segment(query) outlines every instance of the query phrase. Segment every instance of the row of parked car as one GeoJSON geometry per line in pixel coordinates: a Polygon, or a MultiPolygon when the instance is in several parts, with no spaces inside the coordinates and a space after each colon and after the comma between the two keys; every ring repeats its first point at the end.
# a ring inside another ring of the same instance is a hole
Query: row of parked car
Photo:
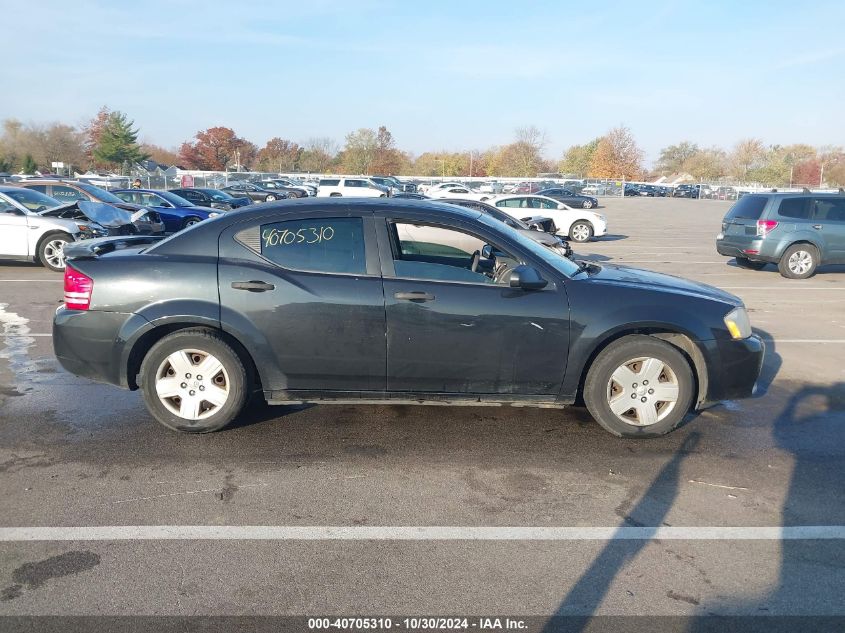
{"type": "MultiPolygon", "coordinates": [[[[69,242],[113,236],[172,234],[208,219],[259,202],[320,196],[428,198],[419,192],[398,189],[405,184],[386,177],[383,184],[367,177],[324,179],[315,187],[283,181],[241,182],[219,189],[186,187],[167,191],[135,188],[108,191],[84,182],[44,178],[19,181],[16,186],[0,186],[0,258],[40,262],[54,271],[64,270],[64,248],[69,242]]],[[[561,189],[550,189],[538,194],[514,195],[486,194],[450,183],[441,183],[429,189],[430,196],[441,201],[467,206],[507,222],[514,228],[532,232],[539,243],[568,252],[569,248],[560,238],[581,242],[605,235],[608,229],[606,217],[591,210],[598,201],[561,189]],[[573,209],[565,201],[578,203],[580,208],[573,209]]]]}

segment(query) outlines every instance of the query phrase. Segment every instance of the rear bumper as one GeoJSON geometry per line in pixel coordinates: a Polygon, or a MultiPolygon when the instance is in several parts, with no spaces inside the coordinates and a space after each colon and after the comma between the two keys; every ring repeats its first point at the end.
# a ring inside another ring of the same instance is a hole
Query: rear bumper
{"type": "Polygon", "coordinates": [[[756,236],[729,235],[717,237],[716,242],[716,249],[718,254],[728,257],[742,257],[754,261],[763,261],[773,263],[777,263],[780,257],[779,244],[772,240],[762,239],[756,236]]]}
{"type": "Polygon", "coordinates": [[[737,340],[713,340],[700,342],[708,370],[708,380],[707,391],[704,401],[710,402],[751,397],[762,368],[765,352],[765,344],[759,336],[753,335],[745,339],[737,340]]]}
{"type": "Polygon", "coordinates": [[[127,387],[126,371],[127,361],[124,352],[127,342],[122,333],[128,330],[134,332],[148,322],[138,315],[114,312],[69,310],[61,306],[56,312],[53,322],[53,347],[57,359],[64,369],[73,374],[96,381],[127,387]]]}

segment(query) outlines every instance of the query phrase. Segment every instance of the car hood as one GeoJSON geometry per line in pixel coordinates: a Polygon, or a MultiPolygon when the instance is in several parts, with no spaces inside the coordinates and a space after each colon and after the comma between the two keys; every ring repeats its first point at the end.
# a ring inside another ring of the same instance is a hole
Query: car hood
{"type": "Polygon", "coordinates": [[[131,224],[131,216],[129,212],[125,210],[109,204],[86,201],[77,201],[69,203],[40,212],[39,215],[47,217],[60,217],[67,211],[71,209],[76,208],[90,220],[104,227],[119,227],[127,224],[131,224]]]}
{"type": "Polygon", "coordinates": [[[605,284],[641,288],[690,296],[719,301],[735,306],[743,305],[742,300],[736,296],[713,286],[676,276],[618,265],[600,264],[596,272],[591,272],[591,279],[595,282],[605,284]]]}

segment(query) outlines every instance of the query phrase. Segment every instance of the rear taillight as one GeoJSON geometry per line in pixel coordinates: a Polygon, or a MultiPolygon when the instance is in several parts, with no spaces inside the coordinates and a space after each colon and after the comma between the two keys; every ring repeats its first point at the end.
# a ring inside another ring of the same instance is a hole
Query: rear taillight
{"type": "Polygon", "coordinates": [[[756,224],[757,230],[757,236],[764,237],[778,226],[778,222],[771,220],[758,220],[756,224]]]}
{"type": "Polygon", "coordinates": [[[93,288],[93,280],[87,276],[66,264],[64,276],[64,301],[65,305],[68,309],[79,310],[88,310],[90,305],[93,288]]]}

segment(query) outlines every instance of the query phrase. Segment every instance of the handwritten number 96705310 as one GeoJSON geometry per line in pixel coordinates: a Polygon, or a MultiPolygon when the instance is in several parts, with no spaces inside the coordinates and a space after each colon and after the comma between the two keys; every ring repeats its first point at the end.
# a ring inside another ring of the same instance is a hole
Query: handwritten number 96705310
{"type": "Polygon", "coordinates": [[[263,231],[262,236],[265,248],[280,246],[285,246],[295,244],[317,244],[322,242],[329,241],[334,237],[335,231],[331,226],[322,226],[318,227],[309,227],[301,228],[295,231],[290,230],[266,229],[263,231]]]}

